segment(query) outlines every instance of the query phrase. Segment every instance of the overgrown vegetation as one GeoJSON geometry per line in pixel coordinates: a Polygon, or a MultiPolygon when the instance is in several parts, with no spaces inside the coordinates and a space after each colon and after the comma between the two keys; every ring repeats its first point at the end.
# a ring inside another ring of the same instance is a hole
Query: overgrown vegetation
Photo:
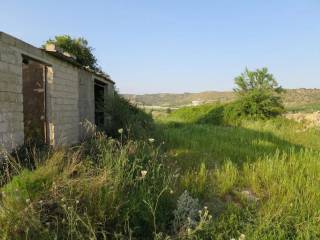
{"type": "Polygon", "coordinates": [[[273,90],[263,91],[249,90],[241,94],[241,100],[225,104],[209,104],[178,109],[157,120],[155,124],[150,116],[117,94],[106,102],[105,113],[111,117],[103,133],[98,133],[79,146],[43,151],[35,149],[24,151],[22,159],[33,163],[21,165],[18,160],[3,152],[0,178],[0,238],[5,240],[18,239],[146,239],[164,240],[177,239],[260,239],[320,239],[319,219],[320,215],[320,129],[286,119],[273,113],[273,90]],[[248,112],[244,112],[245,104],[248,100],[248,112]]]}
{"type": "Polygon", "coordinates": [[[54,39],[50,39],[46,41],[46,44],[54,44],[59,48],[68,53],[76,57],[76,61],[81,65],[83,66],[87,66],[94,70],[98,70],[101,71],[101,70],[97,63],[97,60],[93,53],[93,48],[88,45],[88,41],[84,38],[83,37],[75,38],[70,37],[72,36],[66,35],[59,35],[54,37],[54,39]]]}
{"type": "Polygon", "coordinates": [[[105,131],[107,134],[113,137],[120,137],[119,128],[122,133],[122,137],[133,139],[147,139],[155,128],[152,116],[129,102],[129,101],[122,97],[117,93],[115,91],[115,94],[107,98],[105,102],[104,111],[110,118],[109,122],[106,124],[105,131]]]}
{"type": "Polygon", "coordinates": [[[236,238],[241,234],[245,234],[247,239],[317,239],[320,235],[320,231],[318,227],[319,205],[320,196],[318,192],[320,167],[318,160],[320,156],[320,130],[315,128],[306,129],[304,125],[280,117],[268,120],[254,120],[242,119],[241,125],[234,127],[207,122],[203,123],[199,119],[210,119],[207,114],[222,106],[198,106],[191,110],[181,109],[167,118],[161,120],[168,153],[181,169],[181,174],[178,184],[179,188],[186,190],[205,204],[213,215],[213,221],[209,228],[210,235],[205,239],[227,239],[236,238]],[[188,111],[197,112],[199,116],[194,115],[190,118],[186,118],[188,111]],[[180,124],[172,124],[173,121],[180,124]]]}
{"type": "Polygon", "coordinates": [[[81,146],[68,150],[61,150],[57,151],[34,171],[23,170],[19,175],[14,177],[2,190],[0,213],[0,233],[1,239],[95,239],[126,236],[142,236],[146,239],[152,237],[154,232],[163,230],[160,224],[152,225],[153,216],[160,222],[170,221],[169,215],[161,209],[172,206],[169,192],[174,183],[173,175],[163,163],[163,159],[158,153],[158,149],[153,148],[152,144],[134,142],[130,141],[126,144],[109,139],[104,136],[98,136],[81,146]]]}
{"type": "Polygon", "coordinates": [[[234,112],[230,114],[240,117],[244,116],[256,119],[259,118],[268,118],[280,115],[283,112],[284,108],[282,101],[279,95],[283,90],[278,84],[274,78],[272,74],[268,73],[267,68],[262,68],[255,71],[251,71],[247,69],[239,76],[235,78],[235,83],[237,87],[233,90],[238,94],[239,98],[236,103],[233,103],[232,112],[234,112]]]}

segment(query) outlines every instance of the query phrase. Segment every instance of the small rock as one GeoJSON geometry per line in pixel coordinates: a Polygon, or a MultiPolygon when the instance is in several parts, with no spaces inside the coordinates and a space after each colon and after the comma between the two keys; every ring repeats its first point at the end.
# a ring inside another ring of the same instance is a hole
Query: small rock
{"type": "Polygon", "coordinates": [[[258,199],[250,190],[244,190],[241,192],[241,196],[245,198],[247,200],[251,202],[255,202],[259,201],[259,197],[258,199]]]}

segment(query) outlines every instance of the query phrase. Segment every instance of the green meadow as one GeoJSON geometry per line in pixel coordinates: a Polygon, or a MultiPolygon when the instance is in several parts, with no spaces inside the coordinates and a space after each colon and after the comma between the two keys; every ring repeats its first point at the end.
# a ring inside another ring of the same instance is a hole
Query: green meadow
{"type": "Polygon", "coordinates": [[[270,120],[260,120],[256,121],[244,120],[236,126],[219,125],[211,124],[210,120],[203,121],[216,107],[212,105],[204,105],[204,106],[180,109],[166,117],[161,118],[157,121],[162,127],[168,148],[167,150],[171,158],[181,170],[179,188],[188,190],[194,196],[200,198],[203,204],[207,205],[214,216],[211,231],[212,239],[228,239],[235,238],[241,233],[245,234],[248,239],[320,239],[320,233],[320,138],[320,130],[315,128],[307,129],[304,125],[280,117],[270,120]]]}
{"type": "MultiPolygon", "coordinates": [[[[135,113],[130,121],[136,124],[143,122],[145,131],[143,136],[131,139],[124,135],[127,129],[115,129],[113,139],[101,133],[79,145],[67,148],[51,149],[22,149],[18,157],[6,156],[7,165],[2,165],[0,208],[0,238],[5,240],[18,239],[153,239],[161,240],[180,239],[219,239],[223,240],[238,239],[320,239],[320,130],[280,117],[264,120],[241,119],[235,122],[228,122],[224,115],[224,105],[209,105],[186,107],[157,117],[153,126],[145,113],[135,113]],[[33,161],[31,166],[24,163],[33,161]],[[145,126],[152,126],[148,131],[145,126]]],[[[142,132],[141,127],[137,127],[136,135],[142,132]]]]}

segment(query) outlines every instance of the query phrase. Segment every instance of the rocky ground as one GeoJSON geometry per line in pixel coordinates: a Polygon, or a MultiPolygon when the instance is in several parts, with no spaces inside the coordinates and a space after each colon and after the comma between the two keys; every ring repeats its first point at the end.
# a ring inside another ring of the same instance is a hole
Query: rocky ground
{"type": "Polygon", "coordinates": [[[318,112],[308,113],[290,113],[286,114],[286,116],[288,119],[292,119],[299,122],[303,122],[307,124],[310,127],[320,127],[320,111],[316,111],[318,112]]]}

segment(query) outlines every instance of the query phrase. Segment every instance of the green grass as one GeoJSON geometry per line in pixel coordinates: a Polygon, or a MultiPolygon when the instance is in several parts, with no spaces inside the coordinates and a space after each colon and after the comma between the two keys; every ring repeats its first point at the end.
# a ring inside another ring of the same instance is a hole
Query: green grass
{"type": "Polygon", "coordinates": [[[237,239],[244,233],[247,239],[320,239],[320,131],[281,117],[263,121],[241,120],[233,127],[223,121],[223,105],[204,105],[198,107],[182,108],[157,119],[155,131],[145,131],[150,139],[133,141],[121,136],[119,140],[109,139],[99,134],[81,145],[38,154],[35,160],[35,169],[29,170],[8,159],[9,171],[4,171],[7,175],[0,175],[0,184],[6,183],[0,188],[0,239],[42,239],[154,239],[158,240],[189,239],[237,239]],[[14,176],[9,174],[13,168],[14,176]]]}
{"type": "Polygon", "coordinates": [[[82,145],[73,148],[57,150],[33,171],[24,169],[9,182],[1,188],[0,203],[0,239],[6,240],[33,239],[45,240],[54,239],[122,239],[134,238],[141,239],[150,239],[167,228],[164,224],[170,221],[170,215],[166,210],[170,208],[170,214],[174,209],[173,199],[170,193],[174,180],[173,174],[163,163],[163,157],[159,153],[159,149],[155,147],[151,143],[130,141],[125,144],[105,137],[100,136],[86,142],[82,145]]]}
{"type": "Polygon", "coordinates": [[[291,106],[286,109],[290,112],[305,112],[309,113],[311,112],[320,111],[320,103],[313,103],[309,104],[305,104],[297,106],[291,106]]]}
{"type": "Polygon", "coordinates": [[[190,109],[182,109],[165,119],[161,119],[159,123],[162,127],[171,159],[181,168],[180,189],[186,189],[208,206],[214,217],[213,223],[208,230],[213,239],[229,239],[242,233],[246,235],[248,239],[320,239],[320,131],[316,129],[307,129],[301,124],[281,118],[265,121],[242,121],[241,126],[222,126],[211,124],[199,124],[196,116],[188,113],[206,113],[210,106],[201,107],[190,109]],[[250,197],[259,200],[251,201],[243,195],[242,191],[249,191],[250,197]]]}
{"type": "Polygon", "coordinates": [[[184,107],[174,111],[169,115],[164,117],[163,119],[166,123],[167,122],[195,123],[199,121],[200,121],[208,115],[213,110],[217,109],[220,105],[216,104],[203,104],[205,105],[201,105],[201,107],[184,107]]]}

